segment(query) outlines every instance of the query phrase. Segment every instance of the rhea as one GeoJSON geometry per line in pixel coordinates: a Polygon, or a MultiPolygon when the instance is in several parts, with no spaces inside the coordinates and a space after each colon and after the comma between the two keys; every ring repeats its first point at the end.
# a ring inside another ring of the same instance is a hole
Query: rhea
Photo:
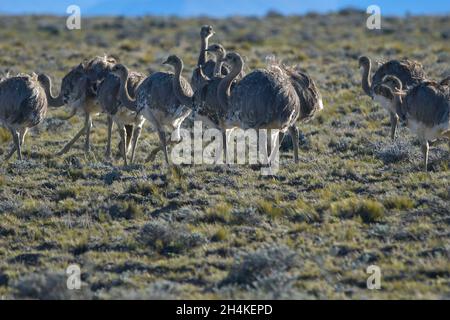
{"type": "Polygon", "coordinates": [[[120,94],[120,98],[123,105],[131,110],[136,110],[138,114],[142,114],[151,124],[158,134],[161,146],[151,153],[148,159],[152,159],[157,152],[163,150],[166,164],[170,165],[167,149],[168,145],[181,140],[180,129],[181,125],[191,112],[192,98],[193,93],[189,82],[181,75],[184,66],[182,60],[176,56],[170,56],[163,64],[174,66],[175,73],[165,72],[156,72],[146,78],[137,89],[135,100],[131,97],[127,89],[126,85],[129,75],[128,69],[123,64],[117,64],[113,69],[113,73],[117,75],[121,79],[120,94]],[[173,131],[175,134],[175,139],[167,139],[167,134],[171,135],[173,131]]]}
{"type": "Polygon", "coordinates": [[[81,129],[56,155],[62,155],[68,152],[81,136],[85,136],[84,150],[87,154],[90,150],[90,137],[92,126],[92,116],[98,114],[102,111],[98,103],[96,103],[96,97],[97,83],[101,81],[114,64],[114,59],[107,57],[96,57],[88,62],[82,63],[70,71],[62,80],[60,92],[57,98],[52,96],[52,84],[50,78],[46,76],[45,79],[47,96],[51,107],[60,107],[67,104],[72,110],[68,119],[76,115],[77,113],[82,112],[84,116],[84,125],[81,129]]]}
{"type": "Polygon", "coordinates": [[[217,63],[216,63],[213,77],[208,77],[202,72],[201,68],[197,69],[199,73],[199,79],[202,79],[199,83],[199,88],[195,91],[193,99],[193,110],[194,118],[201,121],[211,127],[221,130],[223,134],[223,143],[226,155],[226,127],[224,123],[227,109],[218,101],[217,90],[219,84],[223,78],[221,71],[226,52],[223,46],[218,44],[214,44],[208,47],[207,51],[215,55],[217,63]]]}
{"type": "Polygon", "coordinates": [[[13,154],[17,151],[18,160],[22,160],[22,149],[25,137],[29,129],[41,123],[46,114],[48,104],[45,92],[40,81],[42,79],[34,75],[21,75],[14,77],[8,77],[0,81],[0,124],[6,128],[11,132],[13,139],[13,146],[7,155],[5,156],[4,161],[9,160],[13,154]]]}
{"type": "MultiPolygon", "coordinates": [[[[119,94],[120,92],[120,78],[110,72],[98,87],[97,96],[97,100],[101,107],[108,117],[108,134],[107,145],[105,154],[108,159],[111,155],[111,149],[112,131],[113,123],[117,124],[118,130],[120,137],[120,152],[126,166],[128,164],[128,159],[127,155],[131,145],[131,165],[134,161],[137,144],[145,121],[143,116],[137,114],[136,110],[131,110],[127,108],[121,103],[119,94]]],[[[135,98],[136,92],[138,87],[145,77],[143,74],[136,72],[129,72],[127,83],[127,90],[132,98],[135,98]]]]}
{"type": "Polygon", "coordinates": [[[202,72],[206,77],[211,78],[217,73],[224,75],[228,73],[228,69],[221,64],[219,70],[218,67],[219,60],[208,60],[207,56],[209,44],[209,40],[215,33],[212,26],[206,25],[202,27],[200,33],[201,42],[199,58],[198,57],[197,67],[194,71],[191,80],[192,87],[194,91],[198,89],[201,85],[203,81],[202,77],[200,76],[202,72]]]}
{"type": "Polygon", "coordinates": [[[362,70],[362,88],[365,93],[374,100],[380,103],[383,108],[389,112],[390,116],[390,121],[391,127],[390,134],[391,140],[395,139],[399,118],[393,105],[389,99],[388,101],[385,97],[374,92],[375,87],[382,82],[383,78],[387,75],[393,75],[400,79],[402,84],[403,88],[410,88],[418,84],[426,78],[426,75],[421,64],[415,61],[406,59],[400,60],[391,60],[381,65],[371,78],[372,68],[372,61],[366,56],[359,57],[359,66],[362,70]]]}
{"type": "Polygon", "coordinates": [[[428,171],[428,165],[429,143],[439,138],[444,137],[450,140],[450,87],[447,79],[439,83],[432,81],[424,81],[408,91],[403,91],[402,83],[400,79],[392,75],[384,76],[382,83],[374,88],[375,92],[392,102],[399,117],[408,127],[419,138],[424,159],[424,170],[428,171]]]}
{"type": "Polygon", "coordinates": [[[238,127],[244,129],[265,129],[278,131],[284,133],[289,132],[292,138],[294,147],[294,161],[298,162],[298,147],[299,134],[296,121],[308,121],[319,111],[323,108],[322,98],[319,91],[312,78],[298,69],[280,65],[254,71],[247,75],[237,83],[231,92],[231,88],[233,81],[242,71],[244,64],[242,57],[238,54],[233,52],[226,55],[225,62],[231,66],[231,72],[220,82],[217,92],[218,99],[222,106],[227,112],[225,123],[227,128],[238,127]]]}

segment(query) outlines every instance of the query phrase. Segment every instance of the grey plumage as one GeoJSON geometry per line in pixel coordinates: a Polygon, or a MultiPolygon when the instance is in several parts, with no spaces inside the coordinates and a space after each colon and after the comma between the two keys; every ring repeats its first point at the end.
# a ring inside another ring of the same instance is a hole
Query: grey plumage
{"type": "Polygon", "coordinates": [[[307,122],[314,118],[317,112],[321,111],[323,107],[322,97],[314,80],[305,72],[298,67],[294,67],[282,66],[282,68],[286,74],[290,78],[290,82],[294,88],[300,100],[300,109],[299,120],[302,122],[307,122]]]}
{"type": "Polygon", "coordinates": [[[211,126],[219,129],[223,129],[222,123],[225,119],[227,113],[227,109],[219,102],[217,95],[217,91],[222,78],[218,77],[214,77],[203,84],[194,94],[193,108],[195,112],[194,116],[198,119],[206,121],[211,126]]]}
{"type": "MultiPolygon", "coordinates": [[[[131,98],[126,91],[124,84],[128,76],[128,71],[124,65],[116,65],[112,71],[121,78],[121,100],[123,104],[129,108],[135,108],[139,114],[143,114],[146,119],[151,123],[158,133],[167,164],[169,164],[167,152],[167,145],[169,142],[165,135],[175,130],[176,134],[176,140],[181,139],[179,131],[182,123],[189,115],[191,111],[192,99],[193,91],[188,81],[181,76],[183,65],[182,60],[175,56],[170,56],[164,64],[171,64],[175,69],[175,74],[167,72],[158,72],[154,73],[145,79],[138,88],[136,94],[136,99],[131,98]]],[[[154,151],[149,158],[151,160],[156,153],[154,151]]]]}
{"type": "MultiPolygon", "coordinates": [[[[207,51],[215,55],[217,62],[215,68],[214,74],[211,78],[203,74],[199,75],[203,81],[198,89],[194,93],[193,109],[197,118],[206,122],[211,126],[219,129],[225,131],[224,121],[228,110],[222,105],[218,99],[217,91],[220,83],[224,76],[220,72],[222,68],[226,52],[225,48],[219,44],[213,44],[208,47],[207,51]]],[[[236,83],[242,79],[246,74],[242,71],[232,82],[230,90],[232,91],[236,83]]]]}
{"type": "MultiPolygon", "coordinates": [[[[100,84],[98,88],[97,95],[97,99],[102,107],[103,111],[108,114],[113,115],[117,113],[122,105],[120,101],[119,95],[120,83],[120,78],[113,74],[114,73],[109,73],[106,77],[100,84]]],[[[130,72],[127,82],[127,89],[131,97],[134,98],[138,87],[145,77],[142,73],[136,72],[130,72]]]]}
{"type": "MultiPolygon", "coordinates": [[[[225,130],[223,126],[223,121],[225,120],[226,112],[227,111],[219,101],[217,94],[217,90],[220,83],[223,78],[221,72],[223,64],[223,60],[226,55],[226,51],[222,45],[214,44],[208,47],[207,51],[215,55],[216,59],[215,69],[212,76],[209,77],[203,73],[203,70],[199,68],[197,70],[200,79],[198,87],[194,94],[193,103],[193,107],[196,118],[205,122],[209,125],[218,129],[225,130]]],[[[233,87],[235,82],[233,82],[232,87],[233,87]]]]}
{"type": "Polygon", "coordinates": [[[450,102],[450,87],[447,85],[442,85],[435,82],[426,81],[411,89],[405,97],[399,115],[403,120],[414,119],[428,127],[438,126],[444,124],[448,124],[449,120],[450,102]]]}
{"type": "Polygon", "coordinates": [[[422,150],[424,154],[424,165],[425,171],[427,170],[428,160],[429,142],[441,137],[445,137],[450,140],[450,87],[445,80],[439,83],[432,81],[423,81],[414,87],[406,91],[403,91],[401,80],[394,76],[389,75],[384,78],[381,84],[375,86],[374,91],[392,101],[401,120],[405,122],[410,130],[417,135],[422,144],[422,150]]]}
{"type": "Polygon", "coordinates": [[[96,93],[100,84],[110,73],[115,64],[119,62],[116,58],[109,56],[105,55],[103,56],[98,56],[85,63],[86,74],[88,78],[90,87],[89,88],[94,94],[96,93]]]}
{"type": "MultiPolygon", "coordinates": [[[[273,129],[292,133],[297,132],[296,123],[297,119],[308,120],[319,110],[323,108],[322,100],[315,84],[309,76],[294,69],[279,65],[260,70],[253,71],[236,84],[231,93],[230,88],[233,78],[239,74],[243,67],[243,61],[238,53],[228,53],[225,60],[233,67],[230,74],[221,81],[218,91],[218,98],[224,108],[228,108],[227,115],[227,122],[229,127],[236,126],[245,129],[273,129]]],[[[294,152],[295,160],[298,161],[298,144],[294,143],[294,152]]]]}
{"type": "Polygon", "coordinates": [[[392,75],[398,78],[401,82],[404,88],[410,88],[415,86],[425,79],[427,77],[422,65],[415,61],[406,59],[398,60],[392,60],[382,64],[371,78],[372,62],[368,57],[364,56],[359,58],[359,66],[363,69],[362,82],[362,86],[363,90],[367,95],[380,103],[382,107],[390,113],[391,121],[391,139],[395,139],[396,131],[398,123],[398,117],[392,104],[385,100],[383,96],[378,95],[374,92],[374,88],[381,83],[384,77],[388,75],[392,75]]]}
{"type": "MultiPolygon", "coordinates": [[[[201,44],[199,56],[197,64],[197,68],[201,68],[203,72],[208,78],[212,78],[214,76],[214,72],[216,68],[216,61],[210,60],[207,59],[207,50],[209,46],[209,38],[213,36],[215,33],[212,26],[208,25],[204,25],[206,26],[202,26],[200,34],[201,44]]],[[[195,69],[191,78],[191,84],[194,91],[200,88],[203,81],[198,72],[195,69]]],[[[224,75],[228,74],[229,71],[226,66],[222,66],[222,74],[224,75]]]]}
{"type": "Polygon", "coordinates": [[[48,105],[46,95],[36,75],[22,75],[3,79],[0,83],[0,124],[10,130],[14,141],[14,146],[5,158],[6,162],[13,154],[17,150],[19,160],[22,159],[21,149],[23,145],[24,139],[28,129],[38,125],[45,117],[48,105]]]}
{"type": "Polygon", "coordinates": [[[96,57],[91,60],[81,64],[74,68],[63,78],[60,94],[63,98],[63,103],[72,109],[71,116],[74,116],[77,112],[82,112],[85,120],[83,128],[70,140],[58,154],[61,155],[69,151],[75,142],[83,135],[85,136],[84,152],[90,152],[90,134],[92,126],[92,116],[101,112],[101,108],[96,101],[97,87],[111,69],[114,61],[106,56],[102,57],[96,57]]]}
{"type": "MultiPolygon", "coordinates": [[[[126,108],[120,101],[119,92],[120,94],[120,78],[112,73],[108,73],[105,78],[98,87],[97,96],[97,100],[101,107],[108,117],[108,136],[106,153],[106,157],[110,157],[111,153],[111,136],[113,123],[117,124],[121,139],[120,150],[126,166],[128,164],[127,155],[132,139],[133,141],[132,146],[131,163],[133,163],[137,144],[145,120],[142,115],[137,115],[137,113],[126,108]]],[[[136,72],[130,72],[127,82],[127,89],[131,97],[135,97],[137,89],[140,84],[145,77],[143,74],[136,72]]]]}
{"type": "Polygon", "coordinates": [[[409,88],[414,86],[418,84],[426,78],[426,75],[422,65],[416,61],[405,59],[400,60],[392,60],[385,63],[380,66],[373,76],[372,81],[372,86],[376,85],[377,83],[381,83],[386,75],[393,75],[397,77],[401,81],[404,88],[409,88]]]}
{"type": "MultiPolygon", "coordinates": [[[[205,64],[206,65],[201,66],[203,70],[204,74],[210,78],[214,76],[214,74],[216,67],[217,62],[212,60],[208,60],[205,64]]],[[[221,70],[221,75],[227,75],[229,72],[229,70],[227,66],[226,65],[222,65],[221,70]]]]}

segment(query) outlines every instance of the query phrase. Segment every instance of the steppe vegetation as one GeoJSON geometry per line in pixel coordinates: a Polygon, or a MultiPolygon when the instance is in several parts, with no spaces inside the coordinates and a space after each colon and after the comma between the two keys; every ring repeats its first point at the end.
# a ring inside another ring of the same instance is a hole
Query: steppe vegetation
{"type": "MultiPolygon", "coordinates": [[[[118,17],[83,19],[81,31],[66,31],[64,18],[41,16],[0,17],[0,75],[46,71],[59,84],[64,74],[83,60],[101,54],[112,54],[132,69],[147,73],[158,70],[169,70],[160,64],[170,54],[177,54],[184,59],[188,79],[198,56],[198,32],[201,25],[212,24],[217,33],[211,40],[241,53],[246,59],[246,72],[265,65],[265,57],[273,54],[288,64],[299,64],[315,79],[323,95],[325,109],[314,121],[300,127],[300,164],[294,164],[288,138],[283,144],[280,172],[275,177],[262,177],[258,166],[182,166],[168,171],[164,166],[161,152],[154,162],[144,163],[147,156],[158,144],[158,136],[145,126],[134,166],[123,167],[119,157],[112,161],[105,161],[106,119],[104,115],[95,118],[92,137],[93,151],[85,157],[81,143],[64,157],[53,156],[82,126],[83,119],[60,120],[68,111],[64,109],[50,110],[47,119],[26,138],[23,161],[12,160],[0,165],[0,298],[123,298],[127,299],[214,298],[305,299],[450,298],[450,193],[449,150],[446,143],[436,144],[430,151],[430,172],[422,173],[420,149],[415,138],[402,126],[394,143],[389,139],[389,115],[362,93],[357,58],[363,54],[379,59],[408,57],[422,62],[431,78],[440,79],[450,75],[450,17],[424,17],[384,18],[382,31],[370,31],[365,28],[366,14],[350,10],[333,14],[284,17],[272,12],[265,18],[191,19],[147,17],[131,19],[118,17]],[[67,291],[65,270],[70,263],[81,265],[83,286],[81,291],[67,291]],[[382,272],[382,290],[369,291],[366,286],[368,265],[379,265],[382,272]]],[[[0,128],[0,156],[8,150],[11,136],[0,128]]],[[[114,146],[118,145],[118,135],[114,133],[114,146]]]]}

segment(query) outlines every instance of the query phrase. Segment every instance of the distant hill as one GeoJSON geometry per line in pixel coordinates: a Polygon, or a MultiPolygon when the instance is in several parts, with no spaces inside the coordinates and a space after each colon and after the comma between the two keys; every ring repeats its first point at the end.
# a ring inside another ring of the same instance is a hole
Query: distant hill
{"type": "MultiPolygon", "coordinates": [[[[350,6],[365,10],[368,6],[373,4],[373,0],[79,0],[75,1],[71,0],[40,0],[38,6],[35,1],[25,0],[1,0],[0,5],[0,14],[44,14],[65,15],[67,7],[72,4],[76,4],[81,7],[83,14],[91,16],[108,15],[138,16],[143,15],[174,15],[186,17],[204,15],[219,17],[234,15],[252,15],[261,16],[272,10],[285,14],[303,14],[311,11],[324,13],[341,9],[350,6]]],[[[397,15],[402,15],[406,13],[419,14],[445,14],[450,12],[450,0],[436,0],[427,2],[420,0],[401,0],[397,1],[385,0],[377,0],[376,3],[382,8],[382,14],[397,15]]]]}

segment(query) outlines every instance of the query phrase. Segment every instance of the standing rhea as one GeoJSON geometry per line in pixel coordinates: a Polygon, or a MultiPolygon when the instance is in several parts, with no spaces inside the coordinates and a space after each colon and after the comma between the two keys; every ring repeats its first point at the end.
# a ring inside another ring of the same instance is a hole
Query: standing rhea
{"type": "Polygon", "coordinates": [[[223,121],[226,113],[226,111],[220,103],[217,94],[217,89],[219,84],[223,78],[220,73],[226,53],[225,49],[221,45],[215,44],[208,47],[207,51],[213,53],[216,57],[216,69],[213,76],[209,77],[204,74],[201,68],[196,69],[199,73],[199,86],[194,94],[193,103],[194,114],[195,118],[203,121],[210,126],[219,129],[224,129],[223,121]]]}
{"type": "Polygon", "coordinates": [[[206,50],[206,52],[212,53],[215,57],[215,61],[212,77],[221,77],[223,76],[222,71],[223,65],[223,61],[226,55],[226,51],[224,47],[222,45],[218,44],[214,44],[209,46],[206,50]]]}
{"type": "MultiPolygon", "coordinates": [[[[218,44],[214,44],[208,47],[207,51],[215,55],[216,57],[216,62],[214,76],[210,78],[205,75],[199,67],[198,70],[201,81],[199,87],[194,94],[193,108],[194,118],[201,121],[214,128],[221,130],[223,135],[223,143],[225,154],[227,153],[226,146],[226,127],[225,123],[227,110],[220,102],[218,99],[217,90],[219,85],[223,78],[221,72],[224,59],[226,55],[226,51],[222,45],[218,44]]],[[[237,79],[233,82],[232,87],[233,87],[237,79]]],[[[242,73],[241,75],[237,78],[242,77],[242,73]]]]}
{"type": "MultiPolygon", "coordinates": [[[[80,110],[84,115],[84,126],[64,147],[57,155],[62,155],[69,151],[73,145],[81,136],[85,136],[84,150],[87,154],[90,150],[90,135],[92,127],[92,115],[100,114],[101,110],[100,106],[96,102],[96,97],[97,83],[101,81],[111,69],[114,61],[107,57],[97,57],[86,63],[82,63],[70,71],[63,79],[59,96],[53,102],[49,99],[50,105],[56,107],[60,107],[67,104],[73,110],[68,118],[75,116],[80,110]]],[[[51,80],[47,77],[45,78],[47,97],[51,98],[51,80]]]]}
{"type": "Polygon", "coordinates": [[[171,141],[165,136],[175,130],[177,141],[181,140],[180,131],[180,127],[183,121],[188,117],[191,112],[190,106],[192,105],[192,89],[187,80],[182,77],[183,63],[181,59],[176,56],[170,56],[163,64],[172,65],[175,69],[175,73],[158,72],[154,73],[145,79],[137,89],[136,95],[136,99],[131,98],[125,84],[126,84],[129,76],[129,71],[124,65],[118,64],[113,68],[113,72],[121,78],[120,96],[122,104],[131,110],[137,110],[138,114],[142,113],[144,116],[152,125],[157,132],[161,143],[161,147],[155,150],[149,157],[150,160],[159,150],[163,150],[166,162],[169,166],[169,159],[167,151],[167,146],[171,141]]]}
{"type": "Polygon", "coordinates": [[[3,161],[9,160],[16,150],[17,151],[18,159],[22,161],[22,148],[27,131],[31,128],[39,124],[44,118],[46,114],[48,105],[46,95],[40,82],[40,78],[35,75],[21,75],[19,76],[7,78],[0,81],[0,124],[10,130],[13,138],[14,145],[3,161]]]}
{"type": "Polygon", "coordinates": [[[382,83],[374,88],[375,92],[392,102],[398,115],[402,121],[404,121],[411,131],[417,135],[421,143],[424,160],[424,170],[427,171],[428,167],[428,162],[429,142],[441,137],[445,137],[450,140],[450,87],[446,81],[439,83],[431,81],[425,81],[412,88],[407,92],[403,91],[402,83],[400,79],[394,76],[388,75],[383,79],[382,83]]]}
{"type": "MultiPolygon", "coordinates": [[[[145,119],[142,115],[137,115],[135,110],[132,111],[121,104],[119,95],[120,91],[120,79],[111,72],[99,85],[97,93],[97,100],[103,110],[108,116],[108,136],[106,152],[106,157],[111,157],[111,149],[112,129],[113,123],[117,124],[121,140],[120,147],[120,151],[126,165],[128,165],[127,156],[131,142],[131,156],[130,163],[134,162],[136,148],[138,140],[140,136],[145,119]]],[[[143,74],[136,72],[130,72],[127,82],[127,90],[132,98],[135,98],[137,88],[145,77],[143,74]]]]}
{"type": "Polygon", "coordinates": [[[375,86],[381,83],[383,79],[386,75],[393,75],[400,79],[403,87],[406,88],[410,88],[418,84],[426,78],[426,75],[421,64],[415,61],[406,59],[400,60],[392,60],[381,65],[371,79],[372,62],[366,55],[359,58],[359,67],[362,68],[362,88],[366,94],[374,100],[380,103],[382,107],[390,113],[391,131],[391,139],[394,140],[396,133],[399,118],[396,113],[395,108],[391,103],[391,101],[385,99],[385,97],[378,94],[374,91],[375,86]]]}
{"type": "Polygon", "coordinates": [[[284,132],[289,132],[294,142],[294,160],[298,163],[298,130],[296,126],[296,120],[307,121],[323,108],[321,96],[314,82],[308,75],[293,68],[289,68],[281,65],[254,71],[247,75],[236,84],[232,92],[230,90],[233,81],[242,71],[244,62],[238,53],[227,53],[225,60],[232,68],[229,74],[220,82],[217,94],[219,100],[223,107],[227,109],[226,125],[230,128],[237,127],[244,129],[269,129],[284,132]]]}
{"type": "MultiPolygon", "coordinates": [[[[212,26],[206,25],[201,28],[200,36],[201,38],[201,43],[200,52],[197,64],[197,67],[194,71],[191,80],[192,87],[194,91],[198,89],[201,85],[203,81],[200,75],[203,73],[206,77],[211,78],[215,75],[218,60],[207,60],[207,53],[209,45],[209,40],[215,33],[212,26]]],[[[219,69],[222,75],[227,75],[228,71],[225,67],[221,66],[221,69],[219,69]]]]}

